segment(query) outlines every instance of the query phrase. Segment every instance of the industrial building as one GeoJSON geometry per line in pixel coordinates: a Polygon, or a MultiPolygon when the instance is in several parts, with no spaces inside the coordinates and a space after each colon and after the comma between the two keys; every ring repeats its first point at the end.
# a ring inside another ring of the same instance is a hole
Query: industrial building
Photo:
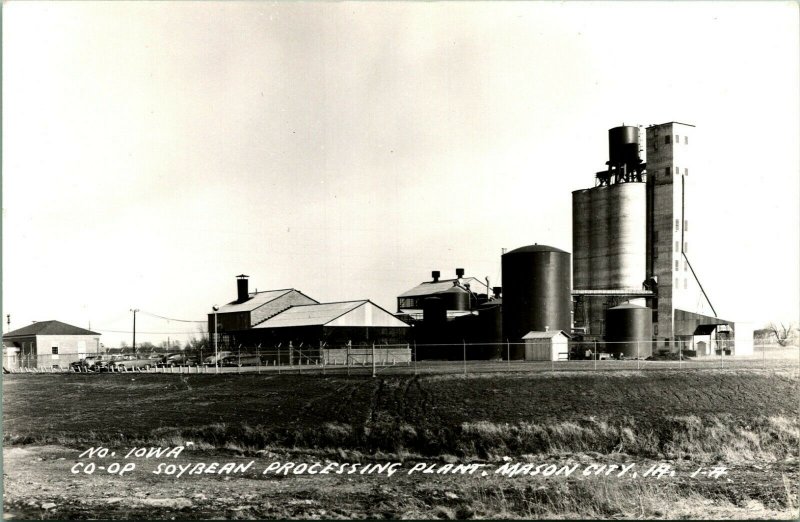
{"type": "Polygon", "coordinates": [[[307,347],[336,346],[368,344],[404,344],[408,342],[409,325],[400,320],[387,311],[368,300],[364,300],[330,303],[320,303],[297,290],[290,289],[249,292],[247,275],[242,274],[237,277],[237,299],[208,314],[208,327],[212,336],[216,334],[219,349],[228,349],[240,346],[247,348],[261,346],[266,349],[278,346],[307,347]]]}
{"type": "MultiPolygon", "coordinates": [[[[609,158],[603,171],[594,174],[594,187],[573,191],[573,255],[557,248],[536,244],[518,248],[502,255],[502,299],[499,286],[489,298],[489,284],[473,278],[464,278],[464,271],[458,268],[455,279],[440,280],[438,271],[433,272],[433,280],[420,284],[398,296],[398,315],[413,323],[415,341],[445,346],[460,343],[510,343],[508,351],[486,349],[478,358],[507,357],[511,359],[528,359],[534,355],[523,341],[553,338],[553,332],[562,331],[578,340],[599,341],[603,349],[618,356],[645,358],[656,351],[681,349],[704,356],[732,350],[735,326],[731,321],[719,318],[690,261],[690,218],[686,213],[687,178],[693,171],[694,125],[673,122],[643,128],[628,125],[609,129],[609,158]]],[[[450,358],[447,347],[428,355],[433,358],[450,358]]],[[[742,355],[751,352],[743,331],[742,355]]]]}
{"type": "Polygon", "coordinates": [[[5,368],[10,369],[22,368],[67,367],[73,362],[80,360],[88,355],[100,352],[100,333],[54,320],[36,322],[32,324],[9,332],[3,335],[4,359],[3,363],[5,368]]]}
{"type": "Polygon", "coordinates": [[[398,296],[397,301],[397,317],[412,325],[412,341],[417,344],[417,359],[461,359],[464,355],[462,346],[465,342],[471,345],[466,355],[467,359],[491,359],[500,358],[500,348],[496,344],[502,342],[501,287],[489,287],[489,281],[465,276],[464,268],[457,268],[453,279],[441,279],[441,271],[432,271],[432,280],[423,282],[398,296]]]}
{"type": "Polygon", "coordinates": [[[216,312],[208,313],[208,332],[217,333],[219,342],[227,346],[233,344],[231,336],[238,332],[245,331],[261,323],[294,305],[319,304],[317,301],[294,289],[289,289],[249,292],[248,275],[240,274],[237,278],[237,299],[220,307],[216,312]]]}
{"type": "Polygon", "coordinates": [[[733,336],[733,323],[719,318],[690,262],[689,217],[686,213],[687,176],[697,174],[693,168],[694,126],[676,121],[647,127],[644,133],[640,127],[623,126],[609,129],[609,158],[606,169],[595,174],[594,187],[573,191],[573,270],[574,330],[588,338],[600,339],[620,336],[618,325],[628,324],[648,340],[654,340],[657,349],[674,349],[679,341],[683,346],[695,346],[695,336],[704,336],[708,325],[728,325],[714,330],[724,336],[733,336]],[[607,312],[624,303],[649,308],[649,314],[627,307],[610,314],[634,314],[608,329],[607,312]],[[648,315],[652,323],[652,332],[642,333],[647,326],[635,322],[648,315]]]}

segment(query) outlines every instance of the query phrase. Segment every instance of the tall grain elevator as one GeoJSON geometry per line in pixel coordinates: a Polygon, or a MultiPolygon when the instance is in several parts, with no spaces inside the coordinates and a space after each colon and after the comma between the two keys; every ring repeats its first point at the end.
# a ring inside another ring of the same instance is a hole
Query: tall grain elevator
{"type": "Polygon", "coordinates": [[[594,187],[573,192],[573,294],[575,331],[593,338],[606,338],[606,311],[624,303],[648,307],[652,314],[652,337],[665,347],[672,345],[673,339],[689,340],[699,324],[728,324],[718,318],[689,261],[688,220],[686,209],[687,178],[692,170],[691,164],[694,126],[675,122],[646,127],[622,126],[608,130],[609,156],[606,169],[596,173],[594,187]]]}

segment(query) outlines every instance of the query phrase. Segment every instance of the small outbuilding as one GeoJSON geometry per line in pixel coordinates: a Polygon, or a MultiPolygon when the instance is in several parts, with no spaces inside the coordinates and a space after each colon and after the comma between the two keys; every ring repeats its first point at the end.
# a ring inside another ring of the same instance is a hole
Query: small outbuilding
{"type": "Polygon", "coordinates": [[[35,368],[66,367],[90,354],[100,353],[100,333],[54,320],[36,322],[30,325],[9,332],[3,335],[4,359],[3,364],[7,369],[26,368],[35,368]]]}
{"type": "Polygon", "coordinates": [[[551,331],[531,331],[522,337],[525,344],[524,360],[529,361],[551,361],[568,360],[569,351],[568,342],[571,336],[562,330],[555,330],[551,331]]]}

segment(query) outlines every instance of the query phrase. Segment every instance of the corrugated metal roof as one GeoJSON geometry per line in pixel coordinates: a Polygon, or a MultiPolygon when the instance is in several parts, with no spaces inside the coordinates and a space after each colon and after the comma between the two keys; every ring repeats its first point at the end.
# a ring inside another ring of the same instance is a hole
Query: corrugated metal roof
{"type": "Polygon", "coordinates": [[[545,332],[539,331],[532,331],[521,338],[524,339],[548,339],[553,338],[560,334],[562,334],[569,338],[571,336],[562,330],[554,330],[545,332]]]}
{"type": "MultiPolygon", "coordinates": [[[[435,283],[431,281],[423,283],[399,295],[398,297],[415,297],[436,294],[453,288],[455,279],[441,280],[435,283]]],[[[486,287],[485,282],[473,277],[460,278],[461,284],[470,284],[470,290],[476,294],[481,293],[485,293],[486,287]]]]}
{"type": "Polygon", "coordinates": [[[40,321],[16,330],[3,334],[3,338],[38,335],[100,335],[102,334],[79,327],[71,325],[55,320],[49,320],[47,321],[40,321]]]}
{"type": "Polygon", "coordinates": [[[294,289],[285,289],[281,290],[273,290],[254,293],[250,293],[251,298],[241,304],[234,301],[220,307],[218,313],[244,312],[253,310],[267,303],[292,291],[294,289]]]}
{"type": "Polygon", "coordinates": [[[270,318],[254,327],[255,328],[270,328],[300,326],[313,326],[324,325],[370,301],[362,300],[360,301],[355,301],[335,303],[328,303],[308,305],[296,305],[270,318]]]}

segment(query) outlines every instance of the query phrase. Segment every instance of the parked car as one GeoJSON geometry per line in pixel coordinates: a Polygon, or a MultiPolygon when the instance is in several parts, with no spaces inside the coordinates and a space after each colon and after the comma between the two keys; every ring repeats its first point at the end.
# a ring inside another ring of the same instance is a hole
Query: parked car
{"type": "Polygon", "coordinates": [[[162,356],[162,360],[160,361],[159,365],[163,367],[180,366],[194,366],[198,364],[198,357],[184,353],[177,353],[173,354],[169,354],[162,356]]]}
{"type": "Polygon", "coordinates": [[[263,356],[248,354],[239,355],[235,354],[226,357],[221,360],[221,366],[235,366],[239,367],[244,366],[256,366],[265,364],[263,356]]]}
{"type": "Polygon", "coordinates": [[[210,355],[203,360],[203,364],[212,366],[217,365],[217,361],[220,361],[226,357],[232,355],[232,352],[228,351],[219,351],[217,355],[210,355]]]}
{"type": "Polygon", "coordinates": [[[78,361],[71,363],[71,368],[78,371],[98,371],[102,368],[107,367],[109,360],[108,356],[100,355],[94,355],[92,356],[88,356],[78,361]]]}
{"type": "Polygon", "coordinates": [[[110,367],[116,370],[139,369],[149,369],[156,366],[160,358],[160,355],[155,354],[147,356],[143,356],[132,354],[126,354],[115,360],[110,363],[110,367]]]}

